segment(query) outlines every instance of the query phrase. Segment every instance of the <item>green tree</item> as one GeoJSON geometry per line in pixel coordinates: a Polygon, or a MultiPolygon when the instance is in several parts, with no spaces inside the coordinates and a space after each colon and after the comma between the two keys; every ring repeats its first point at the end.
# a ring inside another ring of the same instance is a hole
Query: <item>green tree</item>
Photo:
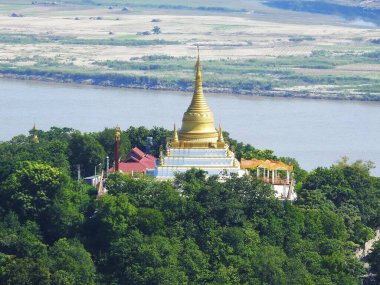
{"type": "Polygon", "coordinates": [[[136,224],[140,231],[144,233],[149,235],[157,233],[163,230],[165,226],[164,222],[164,218],[162,214],[159,210],[147,208],[139,208],[136,215],[134,219],[136,224]]]}
{"type": "Polygon", "coordinates": [[[325,235],[329,237],[331,239],[346,240],[348,237],[345,226],[343,221],[338,215],[331,211],[327,210],[324,210],[321,216],[321,221],[324,229],[325,235]]]}
{"type": "Polygon", "coordinates": [[[46,218],[46,214],[48,209],[51,205],[54,198],[67,181],[67,177],[58,169],[47,165],[35,162],[29,162],[27,161],[20,164],[18,168],[8,178],[0,187],[0,196],[3,209],[15,211],[22,219],[36,219],[40,221],[46,218]]]}
{"type": "Polygon", "coordinates": [[[0,143],[0,181],[4,181],[14,170],[19,162],[27,160],[32,160],[32,153],[30,140],[25,135],[19,135],[6,142],[0,143]]]}
{"type": "Polygon", "coordinates": [[[149,136],[149,131],[147,128],[143,127],[138,127],[138,128],[130,126],[125,132],[125,133],[128,137],[132,148],[137,147],[144,151],[145,149],[146,138],[149,136]]]}
{"type": "Polygon", "coordinates": [[[12,256],[7,256],[5,257],[0,255],[0,278],[1,284],[14,285],[36,285],[34,284],[49,285],[50,283],[50,273],[48,268],[46,264],[41,261],[36,261],[31,258],[16,258],[12,256]]]}
{"type": "Polygon", "coordinates": [[[32,152],[31,154],[34,161],[38,161],[59,168],[67,174],[70,174],[70,163],[67,156],[68,152],[68,142],[64,141],[61,141],[57,139],[53,139],[53,140],[45,142],[46,141],[41,140],[39,144],[32,146],[32,152]]]}
{"type": "Polygon", "coordinates": [[[368,258],[368,262],[370,263],[371,272],[378,275],[375,277],[377,281],[378,282],[380,283],[380,273],[379,275],[380,269],[380,242],[378,241],[374,246],[373,250],[370,254],[368,258]]]}
{"type": "Polygon", "coordinates": [[[283,269],[286,261],[286,256],[284,252],[280,248],[271,246],[262,246],[257,252],[255,256],[255,261],[253,265],[254,271],[257,278],[264,284],[286,284],[286,274],[283,269]]]}
{"type": "Polygon", "coordinates": [[[210,278],[211,273],[208,268],[209,266],[208,257],[199,247],[193,239],[190,238],[182,241],[183,247],[182,251],[179,256],[179,260],[181,267],[186,273],[188,277],[190,282],[194,284],[198,284],[203,283],[210,278]]]}
{"type": "Polygon", "coordinates": [[[285,263],[284,270],[286,273],[286,284],[308,285],[313,285],[315,284],[310,273],[308,271],[304,264],[298,259],[289,258],[285,263]]]}
{"type": "Polygon", "coordinates": [[[186,284],[188,280],[187,276],[179,266],[178,257],[181,251],[181,245],[179,241],[175,239],[171,239],[160,236],[144,237],[139,233],[134,230],[131,234],[116,241],[112,245],[110,251],[110,263],[115,265],[114,272],[115,282],[119,284],[186,284]]]}
{"type": "Polygon", "coordinates": [[[123,194],[116,195],[118,196],[105,195],[96,201],[95,206],[95,214],[93,218],[87,222],[87,231],[88,235],[91,235],[92,247],[99,249],[106,247],[108,247],[111,242],[116,239],[127,234],[127,231],[132,222],[132,218],[137,212],[136,208],[130,204],[128,198],[123,194]]]}
{"type": "Polygon", "coordinates": [[[76,282],[74,277],[72,273],[62,270],[58,270],[52,274],[51,279],[52,282],[50,283],[57,285],[72,285],[77,284],[74,282],[76,282]]]}
{"type": "Polygon", "coordinates": [[[75,176],[76,173],[77,165],[82,165],[81,169],[83,170],[82,175],[87,176],[94,175],[94,168],[100,164],[104,164],[104,160],[106,156],[105,152],[102,146],[93,136],[86,134],[83,135],[78,132],[73,134],[69,144],[69,158],[71,165],[72,172],[75,176]]]}
{"type": "MultiPolygon", "coordinates": [[[[104,149],[106,154],[109,156],[111,166],[114,161],[115,157],[115,135],[116,129],[114,128],[107,128],[103,130],[103,131],[91,134],[96,138],[96,139],[102,146],[104,149]]],[[[121,132],[120,143],[120,159],[124,159],[131,149],[131,144],[129,140],[128,136],[126,132],[121,132]]]]}
{"type": "Polygon", "coordinates": [[[85,216],[90,204],[90,198],[86,190],[90,186],[86,185],[78,184],[76,188],[72,185],[71,185],[60,190],[54,198],[52,204],[47,213],[46,224],[43,224],[45,231],[45,239],[51,242],[61,237],[76,237],[80,231],[82,226],[85,222],[85,216]]]}
{"type": "Polygon", "coordinates": [[[86,251],[81,243],[77,240],[69,240],[64,238],[59,240],[53,245],[49,251],[49,255],[50,259],[49,266],[53,273],[54,271],[53,278],[63,284],[69,284],[73,279],[75,284],[95,284],[95,276],[96,270],[90,254],[86,251]]]}
{"type": "Polygon", "coordinates": [[[158,127],[154,127],[150,130],[144,127],[130,127],[124,132],[127,134],[131,144],[131,147],[137,147],[144,151],[145,151],[146,137],[153,137],[153,145],[151,148],[151,154],[157,157],[159,154],[159,150],[160,146],[164,146],[166,143],[166,138],[170,136],[171,132],[163,128],[158,127]]]}

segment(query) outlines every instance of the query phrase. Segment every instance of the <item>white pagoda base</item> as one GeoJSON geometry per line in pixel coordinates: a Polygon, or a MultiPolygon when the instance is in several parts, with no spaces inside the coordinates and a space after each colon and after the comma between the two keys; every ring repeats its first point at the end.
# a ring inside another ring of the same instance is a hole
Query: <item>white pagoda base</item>
{"type": "Polygon", "coordinates": [[[240,169],[240,164],[232,152],[228,150],[228,146],[226,144],[225,148],[220,149],[206,148],[170,148],[166,155],[161,160],[160,165],[156,167],[153,176],[159,179],[166,180],[175,178],[175,174],[185,172],[192,168],[200,169],[207,172],[207,177],[215,175],[219,176],[221,178],[230,176],[231,174],[235,174],[241,176],[246,172],[240,169]]]}

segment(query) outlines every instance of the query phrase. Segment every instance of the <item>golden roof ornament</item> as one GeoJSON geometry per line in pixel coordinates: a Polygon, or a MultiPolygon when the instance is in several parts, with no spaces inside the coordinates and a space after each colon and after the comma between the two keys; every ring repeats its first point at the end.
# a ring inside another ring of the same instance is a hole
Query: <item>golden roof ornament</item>
{"type": "Polygon", "coordinates": [[[39,139],[37,135],[37,132],[35,122],[34,122],[32,131],[33,133],[32,143],[34,144],[38,144],[39,143],[39,139]]]}
{"type": "Polygon", "coordinates": [[[116,139],[120,139],[121,131],[119,126],[117,126],[115,130],[115,137],[116,139]]]}
{"type": "Polygon", "coordinates": [[[33,144],[38,144],[39,142],[38,136],[35,134],[32,139],[33,144]]]}
{"type": "Polygon", "coordinates": [[[178,134],[175,123],[174,125],[173,134],[173,142],[178,142],[178,134]]]}
{"type": "Polygon", "coordinates": [[[210,109],[206,101],[205,97],[203,93],[202,78],[202,69],[199,52],[199,46],[198,49],[198,54],[197,61],[195,67],[195,82],[194,91],[193,95],[192,100],[188,108],[183,117],[181,130],[179,132],[179,139],[187,141],[214,142],[218,141],[217,140],[218,136],[215,126],[213,114],[210,109]]]}
{"type": "Polygon", "coordinates": [[[164,165],[164,161],[163,152],[164,151],[160,150],[159,160],[160,162],[160,166],[163,166],[164,165]]]}
{"type": "Polygon", "coordinates": [[[224,142],[224,139],[222,129],[221,124],[219,124],[218,135],[218,142],[224,142]]]}

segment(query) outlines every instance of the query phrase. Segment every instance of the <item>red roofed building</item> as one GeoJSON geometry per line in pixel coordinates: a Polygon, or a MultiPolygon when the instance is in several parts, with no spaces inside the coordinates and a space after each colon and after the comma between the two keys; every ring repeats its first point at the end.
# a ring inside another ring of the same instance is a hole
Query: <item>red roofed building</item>
{"type": "MultiPolygon", "coordinates": [[[[144,175],[150,170],[154,170],[156,166],[156,158],[150,154],[146,154],[138,148],[134,147],[128,155],[125,161],[119,162],[119,171],[128,174],[132,176],[137,176],[144,175]]],[[[114,172],[114,166],[109,171],[110,173],[114,172]]]]}

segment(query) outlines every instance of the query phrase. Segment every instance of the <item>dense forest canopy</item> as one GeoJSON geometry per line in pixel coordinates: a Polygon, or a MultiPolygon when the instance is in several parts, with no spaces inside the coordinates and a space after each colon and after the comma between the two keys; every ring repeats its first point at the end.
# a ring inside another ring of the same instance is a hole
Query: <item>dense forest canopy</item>
{"type": "MultiPolygon", "coordinates": [[[[300,168],[294,159],[276,157],[270,150],[260,150],[226,137],[238,158],[274,158],[293,163],[296,167],[297,191],[299,199],[293,204],[276,200],[270,186],[259,181],[254,176],[232,177],[221,183],[215,176],[207,179],[203,171],[194,169],[179,175],[174,182],[159,181],[147,176],[135,180],[121,173],[114,173],[107,180],[108,194],[96,199],[96,190],[76,178],[76,167],[80,164],[83,175],[93,175],[94,166],[103,163],[106,155],[113,159],[114,129],[106,129],[101,132],[84,134],[69,128],[52,128],[48,131],[37,131],[39,144],[32,143],[32,133],[28,136],[21,135],[0,144],[0,284],[313,284],[360,284],[362,276],[368,274],[362,264],[354,255],[355,250],[374,235],[374,229],[380,226],[380,178],[370,176],[371,165],[361,162],[349,163],[346,159],[328,168],[320,167],[308,173],[300,168]]],[[[124,157],[133,146],[143,149],[146,137],[153,136],[152,154],[156,155],[170,132],[161,128],[132,127],[121,133],[121,152],[124,157]]],[[[368,258],[374,273],[380,271],[380,243],[368,258]]]]}

